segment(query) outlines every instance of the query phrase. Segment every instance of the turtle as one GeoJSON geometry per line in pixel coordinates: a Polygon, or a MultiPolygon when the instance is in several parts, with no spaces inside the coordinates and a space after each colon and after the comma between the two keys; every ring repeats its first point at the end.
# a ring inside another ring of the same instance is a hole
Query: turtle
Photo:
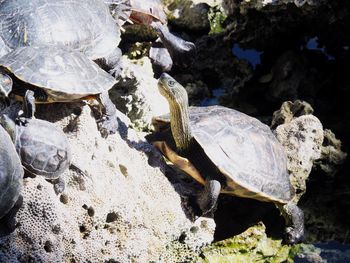
{"type": "Polygon", "coordinates": [[[121,69],[121,52],[118,46],[120,40],[120,28],[111,15],[108,6],[100,0],[86,0],[82,1],[74,0],[32,0],[29,2],[26,0],[5,0],[0,2],[0,55],[4,55],[17,47],[33,45],[65,45],[84,54],[90,59],[98,63],[103,67],[108,68],[113,75],[118,76],[121,69]]]}
{"type": "Polygon", "coordinates": [[[98,122],[99,128],[103,137],[107,137],[110,134],[115,133],[118,129],[118,112],[115,106],[109,98],[108,92],[116,83],[116,79],[100,68],[97,64],[90,60],[80,52],[72,50],[64,46],[47,46],[40,45],[36,46],[31,46],[19,47],[0,58],[0,96],[7,97],[11,92],[21,100],[26,90],[31,89],[34,93],[36,103],[70,102],[85,99],[90,99],[95,98],[101,106],[102,117],[98,122]]]}
{"type": "Polygon", "coordinates": [[[20,199],[23,185],[23,181],[24,171],[22,167],[21,162],[15,148],[9,135],[0,124],[0,218],[6,217],[14,207],[20,199]]]}
{"type": "MultiPolygon", "coordinates": [[[[127,2],[124,0],[124,4],[130,5],[130,8],[125,11],[128,15],[130,12],[129,18],[133,23],[147,25],[152,27],[160,38],[163,45],[160,50],[159,43],[153,45],[150,50],[150,56],[154,63],[165,71],[170,71],[172,67],[173,63],[183,67],[186,66],[190,66],[194,60],[196,52],[196,48],[194,43],[186,41],[170,32],[167,26],[167,17],[164,11],[164,7],[161,0],[128,0],[127,2]]],[[[105,0],[105,2],[111,6],[115,2],[119,2],[122,0],[105,0]]]]}
{"type": "Polygon", "coordinates": [[[25,94],[23,106],[23,114],[19,116],[14,120],[4,114],[1,119],[1,124],[9,134],[11,137],[21,161],[22,165],[26,171],[35,176],[42,176],[54,183],[56,193],[61,193],[64,189],[64,182],[60,175],[71,165],[72,155],[70,145],[67,138],[63,132],[52,123],[44,120],[34,118],[35,109],[34,92],[31,90],[27,90],[25,94]]]}
{"type": "Polygon", "coordinates": [[[287,170],[287,160],[285,151],[268,126],[256,119],[238,111],[221,106],[195,107],[189,107],[187,93],[183,86],[168,74],[164,73],[160,76],[158,83],[159,92],[169,101],[170,115],[155,117],[153,123],[156,129],[155,133],[148,136],[148,140],[154,144],[170,161],[192,177],[204,187],[197,199],[197,204],[203,214],[214,213],[220,192],[246,198],[250,198],[266,202],[273,202],[281,211],[286,221],[286,242],[295,243],[302,240],[304,232],[304,219],[302,210],[292,201],[295,192],[292,188],[287,170]]]}

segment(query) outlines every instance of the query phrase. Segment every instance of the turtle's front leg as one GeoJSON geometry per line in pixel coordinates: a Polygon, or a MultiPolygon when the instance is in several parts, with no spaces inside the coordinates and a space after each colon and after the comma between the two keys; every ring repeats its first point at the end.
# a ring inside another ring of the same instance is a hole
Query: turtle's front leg
{"type": "Polygon", "coordinates": [[[285,241],[289,244],[294,244],[299,242],[303,240],[304,236],[304,215],[302,210],[295,204],[291,201],[290,202],[284,205],[277,205],[286,221],[285,241]]]}
{"type": "Polygon", "coordinates": [[[221,185],[219,181],[207,178],[203,192],[199,195],[198,200],[198,204],[204,216],[215,211],[219,194],[220,194],[221,189],[221,185]]]}
{"type": "Polygon", "coordinates": [[[101,93],[97,98],[98,101],[101,107],[102,116],[100,120],[98,120],[98,126],[99,130],[101,133],[102,137],[106,138],[107,136],[111,134],[115,134],[118,130],[118,121],[117,110],[115,106],[109,97],[108,91],[101,93]]]}

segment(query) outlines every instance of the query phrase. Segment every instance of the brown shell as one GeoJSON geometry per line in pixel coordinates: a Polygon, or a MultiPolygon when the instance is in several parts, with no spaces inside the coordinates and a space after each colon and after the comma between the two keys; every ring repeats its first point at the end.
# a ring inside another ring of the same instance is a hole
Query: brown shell
{"type": "MultiPolygon", "coordinates": [[[[222,192],[263,201],[271,201],[279,203],[286,203],[292,198],[293,194],[287,170],[287,159],[283,147],[278,141],[269,128],[258,120],[235,110],[219,106],[213,106],[209,107],[190,107],[190,125],[192,134],[209,158],[226,178],[226,185],[222,192]]],[[[191,170],[192,172],[193,168],[185,164],[184,158],[177,156],[174,152],[170,154],[174,162],[179,162],[191,170]]],[[[155,125],[163,126],[165,122],[169,122],[169,116],[163,116],[154,120],[155,125]]],[[[198,174],[189,172],[197,181],[203,183],[204,179],[198,179],[199,174],[197,170],[198,174]]]]}
{"type": "Polygon", "coordinates": [[[164,11],[164,7],[160,0],[130,0],[131,8],[132,12],[130,16],[130,19],[136,23],[149,25],[150,24],[154,21],[159,21],[163,23],[164,24],[166,24],[167,19],[166,15],[164,11]]]}

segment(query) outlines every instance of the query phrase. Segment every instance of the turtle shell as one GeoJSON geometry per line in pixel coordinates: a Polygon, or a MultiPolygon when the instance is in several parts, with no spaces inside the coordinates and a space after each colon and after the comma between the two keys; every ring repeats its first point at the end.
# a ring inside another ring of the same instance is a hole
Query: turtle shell
{"type": "Polygon", "coordinates": [[[16,125],[16,135],[15,144],[17,152],[20,157],[23,167],[31,173],[35,175],[45,176],[48,179],[55,179],[67,169],[71,161],[71,151],[69,143],[64,133],[53,124],[47,121],[36,119],[26,119],[26,125],[16,125]]]}
{"type": "Polygon", "coordinates": [[[0,2],[0,36],[7,47],[14,49],[21,46],[47,44],[56,45],[65,45],[84,54],[93,60],[105,57],[120,43],[120,31],[109,11],[108,7],[100,0],[86,0],[82,1],[72,0],[5,0],[0,2]]]}
{"type": "Polygon", "coordinates": [[[28,46],[26,47],[20,47],[0,58],[0,66],[4,67],[16,77],[22,81],[38,87],[44,89],[52,101],[72,101],[90,95],[98,94],[108,90],[116,84],[116,80],[96,64],[81,53],[76,51],[70,50],[62,46],[28,46]]]}
{"type": "Polygon", "coordinates": [[[131,20],[137,23],[144,24],[150,24],[154,21],[159,21],[163,23],[164,24],[166,24],[167,19],[166,15],[164,11],[164,7],[161,1],[159,0],[130,0],[130,3],[132,12],[130,16],[131,20]]]}
{"type": "Polygon", "coordinates": [[[24,172],[19,158],[17,154],[14,146],[8,133],[7,133],[0,124],[0,218],[2,218],[15,204],[20,194],[22,187],[22,181],[24,172]]]}
{"type": "MultiPolygon", "coordinates": [[[[278,203],[286,203],[292,198],[293,194],[287,170],[287,159],[283,147],[278,141],[271,131],[269,127],[258,120],[235,110],[220,106],[212,106],[208,107],[190,107],[189,112],[191,133],[208,157],[224,176],[226,181],[221,192],[264,201],[270,201],[278,203]]],[[[158,144],[162,152],[173,162],[180,164],[180,168],[184,170],[201,183],[205,181],[193,165],[186,159],[178,156],[175,152],[161,144],[158,144]]],[[[164,116],[154,119],[154,124],[159,127],[169,124],[170,120],[169,116],[164,116]]]]}

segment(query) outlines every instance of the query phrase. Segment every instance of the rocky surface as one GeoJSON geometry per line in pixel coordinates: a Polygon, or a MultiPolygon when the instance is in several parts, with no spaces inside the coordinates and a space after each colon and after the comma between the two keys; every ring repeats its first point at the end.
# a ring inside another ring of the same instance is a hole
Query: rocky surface
{"type": "Polygon", "coordinates": [[[152,117],[165,114],[169,111],[167,102],[160,94],[158,90],[157,80],[153,76],[152,66],[149,58],[143,57],[137,60],[130,60],[124,57],[124,64],[125,66],[121,74],[118,85],[110,91],[110,93],[112,100],[123,113],[128,116],[132,123],[134,128],[138,130],[151,130],[151,121],[152,117]]]}
{"type": "Polygon", "coordinates": [[[335,134],[329,129],[324,129],[324,140],[323,144],[321,148],[321,155],[320,159],[316,163],[317,167],[318,167],[325,173],[329,176],[334,176],[341,168],[345,161],[347,157],[347,153],[342,150],[342,142],[336,138],[335,134]]]}
{"type": "Polygon", "coordinates": [[[2,262],[132,262],[142,262],[157,261],[162,256],[167,255],[175,259],[178,251],[169,249],[174,242],[181,240],[181,246],[186,247],[189,253],[212,241],[215,224],[210,218],[200,218],[194,221],[190,213],[186,213],[186,193],[184,185],[171,180],[171,173],[160,159],[160,155],[138,134],[120,124],[120,133],[103,139],[97,129],[95,120],[89,107],[76,104],[41,106],[36,116],[51,121],[65,131],[71,145],[74,164],[82,169],[84,176],[74,169],[67,170],[63,175],[66,182],[66,190],[60,195],[55,194],[52,184],[41,177],[32,178],[27,176],[24,180],[23,195],[23,204],[16,215],[18,225],[14,232],[0,234],[0,257],[2,262]]]}
{"type": "Polygon", "coordinates": [[[196,262],[209,263],[244,262],[286,262],[289,258],[290,247],[286,245],[281,244],[281,241],[268,238],[265,233],[266,229],[263,223],[260,223],[249,228],[241,234],[225,240],[214,243],[202,249],[201,253],[196,262]]]}
{"type": "Polygon", "coordinates": [[[324,136],[323,135],[323,128],[321,123],[314,115],[306,115],[296,118],[288,123],[278,126],[276,130],[276,135],[278,139],[284,147],[288,158],[287,166],[290,176],[291,182],[296,191],[296,196],[294,197],[294,201],[298,202],[300,198],[306,191],[306,181],[310,174],[314,161],[320,158],[321,154],[321,148],[324,136]]]}

